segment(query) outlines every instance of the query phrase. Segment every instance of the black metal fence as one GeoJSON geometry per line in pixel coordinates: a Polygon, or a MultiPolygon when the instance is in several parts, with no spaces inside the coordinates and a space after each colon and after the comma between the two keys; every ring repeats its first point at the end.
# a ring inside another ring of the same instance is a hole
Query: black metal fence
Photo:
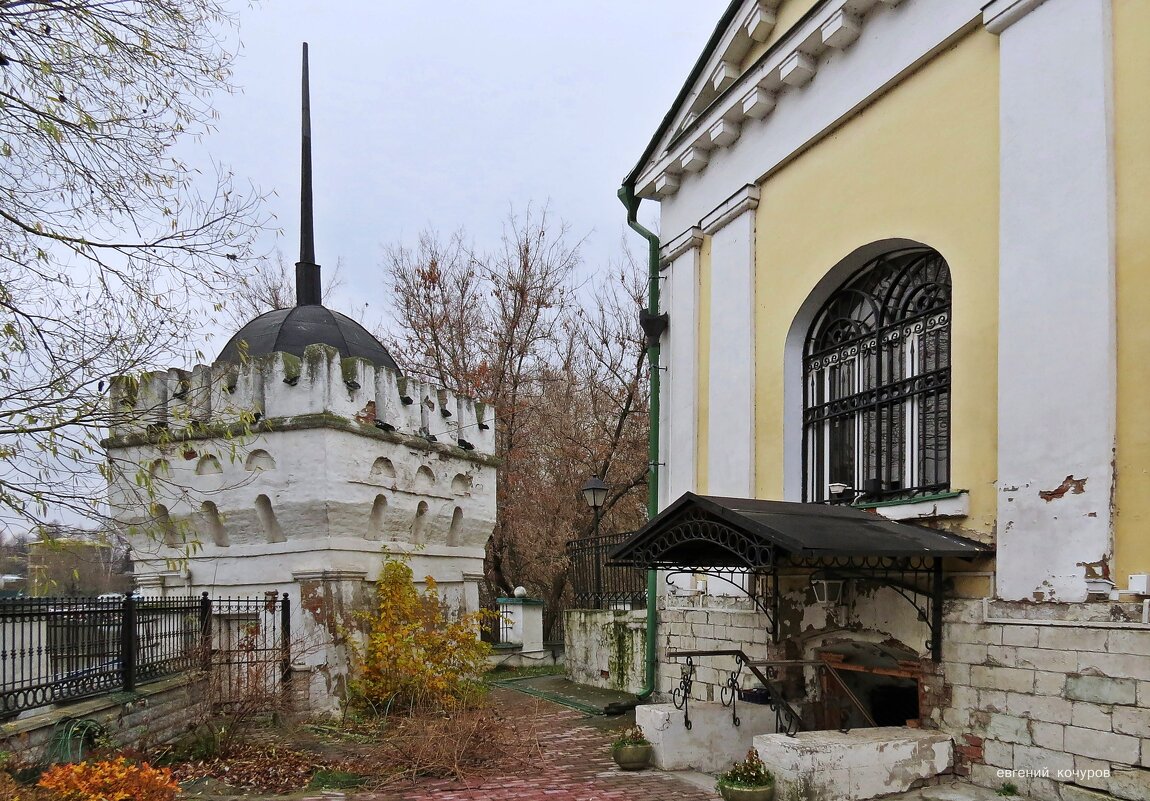
{"type": "MultiPolygon", "coordinates": [[[[152,598],[130,596],[90,598],[55,597],[0,599],[0,717],[9,717],[29,709],[120,690],[131,691],[139,684],[188,670],[244,664],[245,668],[273,659],[279,670],[269,671],[276,682],[286,676],[290,663],[290,613],[286,595],[281,599],[276,593],[254,598],[210,599],[206,593],[198,597],[152,598]]],[[[227,669],[221,675],[229,676],[237,671],[227,669]]]]}
{"type": "Polygon", "coordinates": [[[607,565],[607,555],[632,535],[626,532],[577,539],[568,541],[566,546],[571,566],[571,577],[574,601],[573,608],[590,609],[637,609],[646,607],[646,572],[636,568],[607,565]]]}
{"type": "Polygon", "coordinates": [[[278,694],[290,679],[291,661],[291,625],[289,595],[278,596],[273,590],[261,598],[246,597],[213,599],[212,604],[210,654],[213,698],[222,703],[238,701],[257,702],[262,698],[270,698],[278,694]]]}

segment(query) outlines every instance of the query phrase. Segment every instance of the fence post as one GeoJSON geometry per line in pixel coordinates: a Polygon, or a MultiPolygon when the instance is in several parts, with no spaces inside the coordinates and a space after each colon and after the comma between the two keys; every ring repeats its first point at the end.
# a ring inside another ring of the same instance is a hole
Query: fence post
{"type": "Polygon", "coordinates": [[[203,669],[211,669],[211,650],[212,630],[211,619],[212,605],[208,592],[204,591],[201,595],[199,605],[199,615],[203,669]]]}
{"type": "Polygon", "coordinates": [[[288,593],[283,593],[281,601],[281,658],[282,680],[286,688],[291,679],[291,621],[289,597],[288,593]]]}
{"type": "Polygon", "coordinates": [[[137,639],[137,618],[136,601],[133,593],[129,592],[124,598],[122,612],[120,653],[122,684],[122,688],[125,692],[134,691],[136,683],[137,639]]]}

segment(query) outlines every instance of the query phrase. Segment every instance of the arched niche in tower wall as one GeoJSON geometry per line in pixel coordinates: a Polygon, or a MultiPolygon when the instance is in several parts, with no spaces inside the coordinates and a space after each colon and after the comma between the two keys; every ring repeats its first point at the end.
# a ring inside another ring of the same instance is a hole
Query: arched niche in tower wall
{"type": "Polygon", "coordinates": [[[222,473],[222,467],[218,458],[215,455],[209,454],[203,456],[198,460],[195,471],[197,475],[210,475],[222,473]]]}
{"type": "Polygon", "coordinates": [[[376,541],[384,539],[385,531],[385,518],[388,506],[388,501],[384,495],[380,494],[375,497],[370,513],[366,539],[376,541]]]}
{"type": "Polygon", "coordinates": [[[261,494],[256,499],[255,503],[258,517],[265,534],[267,543],[278,543],[286,541],[286,537],[276,517],[269,496],[261,494]]]}
{"type": "Polygon", "coordinates": [[[459,544],[459,538],[462,526],[463,518],[463,512],[462,508],[458,506],[454,508],[447,539],[447,546],[455,546],[459,544]]]}
{"type": "Polygon", "coordinates": [[[251,452],[245,460],[245,469],[250,472],[261,471],[268,471],[276,469],[276,463],[273,457],[266,450],[258,449],[251,452]]]}
{"type": "Polygon", "coordinates": [[[230,547],[230,538],[224,526],[216,504],[211,501],[204,501],[201,505],[201,515],[203,519],[205,531],[213,544],[220,547],[230,547]]]}
{"type": "Polygon", "coordinates": [[[420,501],[417,508],[416,514],[411,527],[411,543],[422,543],[427,528],[429,507],[426,501],[420,501]]]}
{"type": "Polygon", "coordinates": [[[171,547],[179,547],[181,543],[181,538],[176,525],[170,516],[168,508],[162,504],[155,504],[153,519],[154,529],[163,545],[171,547]]]}
{"type": "Polygon", "coordinates": [[[436,483],[436,479],[434,474],[428,466],[423,465],[418,468],[416,473],[414,485],[414,491],[419,492],[424,492],[432,489],[436,483]]]}
{"type": "Polygon", "coordinates": [[[453,479],[452,484],[452,491],[454,495],[469,495],[472,488],[472,477],[463,473],[457,473],[453,479]]]}
{"type": "Polygon", "coordinates": [[[374,462],[370,471],[369,478],[375,481],[394,481],[396,478],[396,471],[391,460],[385,457],[379,457],[374,462]]]}

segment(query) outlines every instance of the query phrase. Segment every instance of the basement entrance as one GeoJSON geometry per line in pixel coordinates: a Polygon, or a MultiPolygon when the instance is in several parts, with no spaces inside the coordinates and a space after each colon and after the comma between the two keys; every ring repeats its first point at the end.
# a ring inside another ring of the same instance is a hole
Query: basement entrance
{"type": "MultiPolygon", "coordinates": [[[[906,648],[896,645],[852,641],[826,646],[815,651],[816,658],[833,666],[847,688],[867,710],[877,726],[907,726],[916,727],[920,725],[920,690],[921,666],[918,656],[906,648]]],[[[820,691],[815,713],[820,729],[853,729],[869,725],[836,681],[832,681],[825,671],[819,673],[820,691]]]]}

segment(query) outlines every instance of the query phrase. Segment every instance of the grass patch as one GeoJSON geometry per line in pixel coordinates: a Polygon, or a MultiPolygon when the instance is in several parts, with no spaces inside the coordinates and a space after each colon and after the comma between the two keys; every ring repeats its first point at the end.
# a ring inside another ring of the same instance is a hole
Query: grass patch
{"type": "Polygon", "coordinates": [[[565,668],[561,665],[546,665],[542,666],[514,667],[497,667],[484,674],[484,679],[489,682],[496,681],[502,681],[543,676],[565,675],[565,668]]]}
{"type": "Polygon", "coordinates": [[[331,769],[319,769],[312,777],[308,784],[307,789],[317,790],[328,789],[350,789],[360,787],[366,783],[366,777],[351,772],[331,769]]]}

